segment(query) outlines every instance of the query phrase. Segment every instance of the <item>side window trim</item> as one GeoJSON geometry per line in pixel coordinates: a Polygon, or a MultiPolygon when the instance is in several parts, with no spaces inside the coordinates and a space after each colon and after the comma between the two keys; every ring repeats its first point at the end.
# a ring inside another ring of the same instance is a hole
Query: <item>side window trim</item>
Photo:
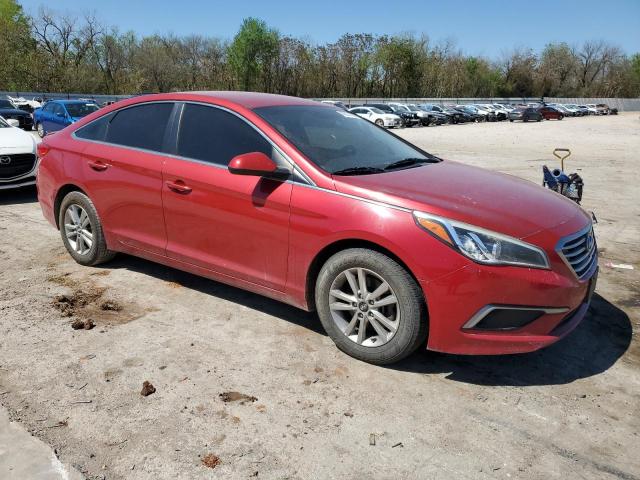
{"type": "Polygon", "coordinates": [[[170,120],[173,124],[169,129],[172,133],[172,137],[170,140],[173,151],[167,154],[176,158],[203,164],[217,168],[226,169],[226,167],[221,165],[189,157],[182,156],[177,154],[178,137],[180,130],[180,125],[186,104],[200,105],[206,107],[218,109],[231,114],[238,118],[249,126],[264,139],[275,149],[281,159],[286,162],[292,170],[292,173],[289,180],[293,180],[294,183],[301,183],[313,186],[317,186],[297,165],[291,158],[287,155],[263,132],[249,120],[238,113],[223,106],[204,102],[190,101],[189,100],[180,102],[180,107],[179,111],[174,110],[174,115],[170,116],[170,120]],[[300,182],[301,178],[305,182],[300,182]]]}

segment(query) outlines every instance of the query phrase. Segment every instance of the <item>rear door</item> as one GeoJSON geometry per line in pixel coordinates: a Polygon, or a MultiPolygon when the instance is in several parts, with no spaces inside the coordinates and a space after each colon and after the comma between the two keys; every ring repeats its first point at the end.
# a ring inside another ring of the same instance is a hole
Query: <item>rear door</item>
{"type": "Polygon", "coordinates": [[[255,176],[232,175],[227,168],[231,159],[240,154],[258,151],[266,154],[283,166],[288,166],[280,152],[248,122],[230,111],[209,105],[186,103],[178,122],[175,149],[176,156],[167,159],[164,165],[162,194],[168,241],[167,256],[237,278],[277,290],[283,290],[286,283],[291,182],[271,180],[255,176]]]}
{"type": "Polygon", "coordinates": [[[40,118],[39,120],[43,127],[45,131],[51,131],[51,123],[53,115],[54,106],[57,105],[54,103],[47,103],[42,109],[40,113],[40,118]]]}
{"type": "Polygon", "coordinates": [[[79,140],[88,140],[82,156],[82,175],[103,223],[109,241],[114,241],[159,255],[165,255],[166,235],[161,198],[162,184],[162,166],[166,141],[165,133],[174,108],[174,102],[155,102],[136,105],[119,110],[85,126],[74,134],[79,140]]]}

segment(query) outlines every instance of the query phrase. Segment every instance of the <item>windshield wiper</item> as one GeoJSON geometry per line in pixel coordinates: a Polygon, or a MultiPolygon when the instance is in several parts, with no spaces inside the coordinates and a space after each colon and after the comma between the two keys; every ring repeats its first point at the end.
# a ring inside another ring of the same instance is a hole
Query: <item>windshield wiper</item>
{"type": "Polygon", "coordinates": [[[371,167],[359,166],[357,167],[351,167],[336,171],[331,173],[334,175],[364,175],[368,174],[381,173],[385,171],[381,168],[375,167],[371,167]]]}
{"type": "Polygon", "coordinates": [[[437,161],[436,159],[422,158],[405,158],[405,159],[394,162],[384,167],[385,171],[409,167],[426,163],[436,163],[437,161]]]}

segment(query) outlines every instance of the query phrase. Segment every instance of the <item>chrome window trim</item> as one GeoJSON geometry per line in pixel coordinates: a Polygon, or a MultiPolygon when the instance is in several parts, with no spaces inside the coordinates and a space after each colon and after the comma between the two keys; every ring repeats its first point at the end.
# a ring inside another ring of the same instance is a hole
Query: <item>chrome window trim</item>
{"type": "MultiPolygon", "coordinates": [[[[316,186],[314,181],[284,152],[265,134],[254,124],[243,116],[232,110],[222,106],[211,103],[187,100],[157,100],[155,101],[141,102],[126,106],[103,115],[87,123],[78,129],[71,133],[71,137],[76,140],[129,149],[146,153],[151,153],[170,157],[176,159],[190,161],[219,168],[226,170],[227,167],[209,162],[166,152],[159,151],[117,144],[104,141],[94,140],[81,138],[76,136],[76,132],[109,115],[115,115],[124,110],[138,106],[151,104],[164,103],[172,103],[182,109],[185,104],[194,104],[201,105],[222,110],[232,114],[246,123],[265,139],[273,148],[277,150],[284,160],[288,162],[292,168],[298,172],[300,176],[312,186],[316,186]]],[[[179,133],[179,124],[176,130],[176,147],[177,145],[177,136],[179,133]]],[[[296,181],[292,183],[302,184],[296,181]]],[[[180,116],[183,114],[181,110],[180,116]]]]}
{"type": "Polygon", "coordinates": [[[522,307],[488,304],[483,307],[477,312],[463,325],[462,329],[472,329],[482,320],[493,311],[498,310],[535,311],[539,311],[548,314],[557,314],[569,312],[569,307],[522,307]]]}

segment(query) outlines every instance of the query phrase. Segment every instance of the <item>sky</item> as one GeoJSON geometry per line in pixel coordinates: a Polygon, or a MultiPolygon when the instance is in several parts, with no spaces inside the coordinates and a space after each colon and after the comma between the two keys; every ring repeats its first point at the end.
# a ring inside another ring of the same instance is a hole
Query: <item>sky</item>
{"type": "Polygon", "coordinates": [[[620,47],[629,55],[640,51],[640,0],[466,0],[385,0],[328,0],[316,1],[294,0],[245,0],[226,1],[210,0],[96,0],[18,0],[27,13],[35,14],[42,5],[59,13],[81,16],[87,12],[92,13],[104,24],[117,27],[122,31],[132,30],[139,35],[170,32],[179,35],[197,34],[232,39],[244,17],[254,16],[262,19],[285,35],[290,35],[318,43],[334,42],[344,33],[395,34],[409,32],[419,35],[425,32],[433,42],[454,40],[456,45],[467,54],[496,58],[516,47],[530,47],[539,52],[547,43],[563,41],[577,46],[587,40],[604,40],[620,47]]]}

